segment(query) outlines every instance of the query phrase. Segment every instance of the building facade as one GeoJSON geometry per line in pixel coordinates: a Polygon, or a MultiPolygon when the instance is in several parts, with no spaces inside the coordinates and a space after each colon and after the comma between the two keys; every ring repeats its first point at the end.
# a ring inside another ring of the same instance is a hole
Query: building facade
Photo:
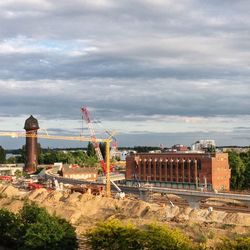
{"type": "Polygon", "coordinates": [[[81,180],[92,181],[96,181],[98,176],[97,169],[96,169],[92,167],[79,167],[79,166],[75,164],[71,164],[69,165],[63,165],[61,171],[60,171],[62,176],[66,178],[78,179],[81,180]]]}
{"type": "Polygon", "coordinates": [[[0,175],[5,175],[14,176],[16,172],[17,171],[22,173],[23,172],[24,164],[0,164],[0,175]]]}
{"type": "Polygon", "coordinates": [[[208,190],[230,190],[230,180],[231,172],[228,161],[228,153],[215,153],[211,154],[207,153],[175,152],[166,152],[168,153],[152,154],[149,153],[135,154],[126,157],[126,183],[132,185],[139,181],[140,184],[149,183],[157,186],[177,188],[192,189],[204,188],[208,190]]]}

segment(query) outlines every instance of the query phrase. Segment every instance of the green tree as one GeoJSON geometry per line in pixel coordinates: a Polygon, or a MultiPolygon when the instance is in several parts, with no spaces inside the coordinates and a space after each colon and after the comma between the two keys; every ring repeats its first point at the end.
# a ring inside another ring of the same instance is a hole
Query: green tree
{"type": "Polygon", "coordinates": [[[19,178],[23,176],[23,175],[22,171],[18,170],[16,170],[14,174],[16,177],[17,178],[19,178]]]}
{"type": "Polygon", "coordinates": [[[47,249],[61,249],[70,250],[77,249],[77,242],[75,230],[66,220],[53,216],[49,215],[47,211],[43,208],[38,207],[35,203],[31,203],[26,202],[23,207],[21,211],[16,215],[12,213],[5,210],[0,210],[0,245],[10,247],[14,246],[14,249],[40,249],[38,250],[47,249]]]}
{"type": "Polygon", "coordinates": [[[244,184],[244,188],[250,188],[250,149],[249,151],[240,153],[240,157],[242,160],[245,166],[245,170],[244,175],[245,179],[244,184]]]}
{"type": "Polygon", "coordinates": [[[84,166],[86,161],[87,161],[88,157],[89,158],[87,154],[81,150],[77,150],[79,151],[72,152],[72,155],[74,159],[74,163],[79,165],[80,166],[84,166]]]}
{"type": "Polygon", "coordinates": [[[229,163],[231,170],[231,187],[234,189],[241,189],[244,185],[244,178],[245,180],[244,173],[246,169],[246,168],[244,163],[237,152],[232,151],[230,152],[229,153],[229,163]]]}
{"type": "Polygon", "coordinates": [[[12,156],[6,160],[6,163],[11,164],[15,164],[17,161],[16,157],[14,156],[12,156]]]}
{"type": "Polygon", "coordinates": [[[106,157],[106,143],[102,142],[101,141],[99,145],[100,149],[101,152],[104,160],[106,157]]]}
{"type": "Polygon", "coordinates": [[[6,161],[6,153],[3,147],[1,145],[0,148],[0,164],[4,164],[6,161]]]}
{"type": "Polygon", "coordinates": [[[249,236],[247,237],[237,237],[237,238],[232,240],[228,239],[227,238],[222,241],[223,242],[217,245],[216,250],[246,250],[250,250],[250,238],[249,236]]]}
{"type": "Polygon", "coordinates": [[[167,226],[165,225],[149,224],[151,225],[146,225],[145,232],[145,238],[144,240],[146,249],[159,250],[165,249],[172,250],[189,250],[194,249],[194,247],[191,241],[182,233],[176,229],[171,229],[167,226]]]}
{"type": "Polygon", "coordinates": [[[0,209],[0,245],[9,247],[13,247],[20,243],[20,236],[22,235],[21,231],[22,233],[23,226],[19,217],[13,213],[5,209],[0,209]]]}
{"type": "Polygon", "coordinates": [[[69,250],[77,248],[76,234],[74,229],[66,220],[53,216],[49,215],[47,211],[43,208],[38,207],[35,203],[26,203],[20,213],[20,216],[23,222],[24,226],[26,230],[23,239],[23,249],[69,249],[69,250]]]}
{"type": "Polygon", "coordinates": [[[16,162],[19,163],[25,163],[26,161],[26,147],[24,144],[20,150],[20,156],[17,156],[16,158],[16,162]]]}
{"type": "Polygon", "coordinates": [[[245,167],[246,165],[245,176],[245,182],[244,187],[249,189],[250,187],[250,158],[249,160],[246,164],[245,167]]]}
{"type": "Polygon", "coordinates": [[[161,225],[153,224],[147,225],[141,228],[136,227],[130,224],[125,224],[120,221],[116,220],[110,220],[110,221],[98,223],[96,227],[88,231],[85,235],[88,243],[92,249],[99,250],[124,250],[131,249],[138,250],[142,249],[153,250],[160,250],[164,249],[171,250],[188,250],[195,249],[194,244],[184,235],[178,230],[172,229],[165,225],[159,226],[161,225]]]}
{"type": "Polygon", "coordinates": [[[99,250],[120,250],[135,249],[137,250],[144,249],[142,241],[141,231],[134,226],[130,224],[124,224],[117,220],[110,220],[110,221],[98,223],[96,227],[88,231],[85,235],[87,239],[88,244],[90,245],[92,249],[99,250]]]}
{"type": "Polygon", "coordinates": [[[216,147],[212,145],[205,150],[207,153],[215,153],[216,151],[216,147]]]}
{"type": "Polygon", "coordinates": [[[98,167],[100,165],[98,160],[96,156],[90,156],[88,157],[87,157],[84,163],[84,166],[89,167],[98,167]]]}
{"type": "Polygon", "coordinates": [[[88,156],[92,156],[96,155],[94,147],[92,143],[90,142],[88,142],[87,150],[87,154],[88,156]]]}

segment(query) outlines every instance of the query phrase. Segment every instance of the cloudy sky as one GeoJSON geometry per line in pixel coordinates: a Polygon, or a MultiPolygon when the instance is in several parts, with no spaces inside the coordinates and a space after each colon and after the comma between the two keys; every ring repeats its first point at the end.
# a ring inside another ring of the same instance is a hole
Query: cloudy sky
{"type": "MultiPolygon", "coordinates": [[[[1,0],[0,8],[0,131],[22,130],[26,118],[31,114],[39,119],[40,127],[47,130],[52,134],[88,134],[86,123],[82,123],[80,106],[88,106],[94,120],[99,121],[95,126],[99,136],[104,136],[105,129],[118,131],[117,138],[121,146],[145,145],[168,146],[177,143],[189,145],[199,139],[215,139],[218,145],[250,145],[250,4],[248,0],[207,1],[195,0],[126,0],[122,1],[112,0],[1,0]]],[[[0,144],[7,148],[16,148],[23,144],[23,140],[15,140],[8,138],[0,138],[0,144]]],[[[77,146],[80,144],[54,141],[49,142],[43,141],[42,146],[77,146]]]]}

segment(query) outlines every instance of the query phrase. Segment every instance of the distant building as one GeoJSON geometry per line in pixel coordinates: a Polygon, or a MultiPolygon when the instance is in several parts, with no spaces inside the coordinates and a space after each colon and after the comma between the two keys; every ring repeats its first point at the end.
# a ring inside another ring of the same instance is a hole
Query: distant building
{"type": "Polygon", "coordinates": [[[207,151],[207,149],[214,148],[216,147],[215,140],[201,140],[197,141],[192,145],[191,150],[194,151],[207,151]]]}
{"type": "Polygon", "coordinates": [[[135,155],[136,151],[132,150],[121,150],[123,151],[119,151],[120,155],[120,159],[121,161],[125,161],[127,156],[132,153],[134,153],[135,155]]]}
{"type": "Polygon", "coordinates": [[[141,184],[150,183],[156,186],[190,189],[204,188],[210,190],[230,190],[230,180],[231,172],[228,161],[228,153],[203,153],[181,152],[165,152],[167,153],[155,154],[143,153],[127,156],[126,161],[126,183],[132,185],[133,183],[140,182],[141,184]]]}
{"type": "Polygon", "coordinates": [[[63,165],[60,172],[63,177],[68,178],[83,180],[90,181],[96,181],[98,176],[97,169],[90,167],[79,167],[79,166],[75,164],[72,164],[68,165],[63,165]]]}
{"type": "Polygon", "coordinates": [[[22,155],[20,154],[16,154],[8,153],[10,154],[6,154],[6,160],[11,159],[9,158],[15,157],[13,158],[19,157],[22,155]]]}
{"type": "Polygon", "coordinates": [[[148,152],[150,153],[161,153],[161,150],[152,150],[150,151],[148,152]]]}
{"type": "Polygon", "coordinates": [[[186,146],[181,144],[177,144],[173,146],[172,145],[172,150],[175,151],[179,152],[183,151],[187,151],[190,149],[186,146]]]}
{"type": "Polygon", "coordinates": [[[18,171],[23,172],[24,166],[24,164],[0,164],[0,175],[7,175],[14,176],[16,171],[18,171]]]}

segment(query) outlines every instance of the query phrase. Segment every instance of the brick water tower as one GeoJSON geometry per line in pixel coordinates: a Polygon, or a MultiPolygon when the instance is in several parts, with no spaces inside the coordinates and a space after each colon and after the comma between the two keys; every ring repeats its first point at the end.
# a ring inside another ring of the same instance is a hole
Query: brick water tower
{"type": "Polygon", "coordinates": [[[37,135],[37,131],[39,128],[38,121],[31,115],[25,122],[24,128],[26,131],[26,135],[28,135],[26,138],[26,143],[25,147],[26,151],[26,160],[25,164],[24,171],[28,173],[33,173],[37,170],[36,169],[38,162],[38,147],[37,138],[35,137],[27,137],[30,135],[37,135]]]}

